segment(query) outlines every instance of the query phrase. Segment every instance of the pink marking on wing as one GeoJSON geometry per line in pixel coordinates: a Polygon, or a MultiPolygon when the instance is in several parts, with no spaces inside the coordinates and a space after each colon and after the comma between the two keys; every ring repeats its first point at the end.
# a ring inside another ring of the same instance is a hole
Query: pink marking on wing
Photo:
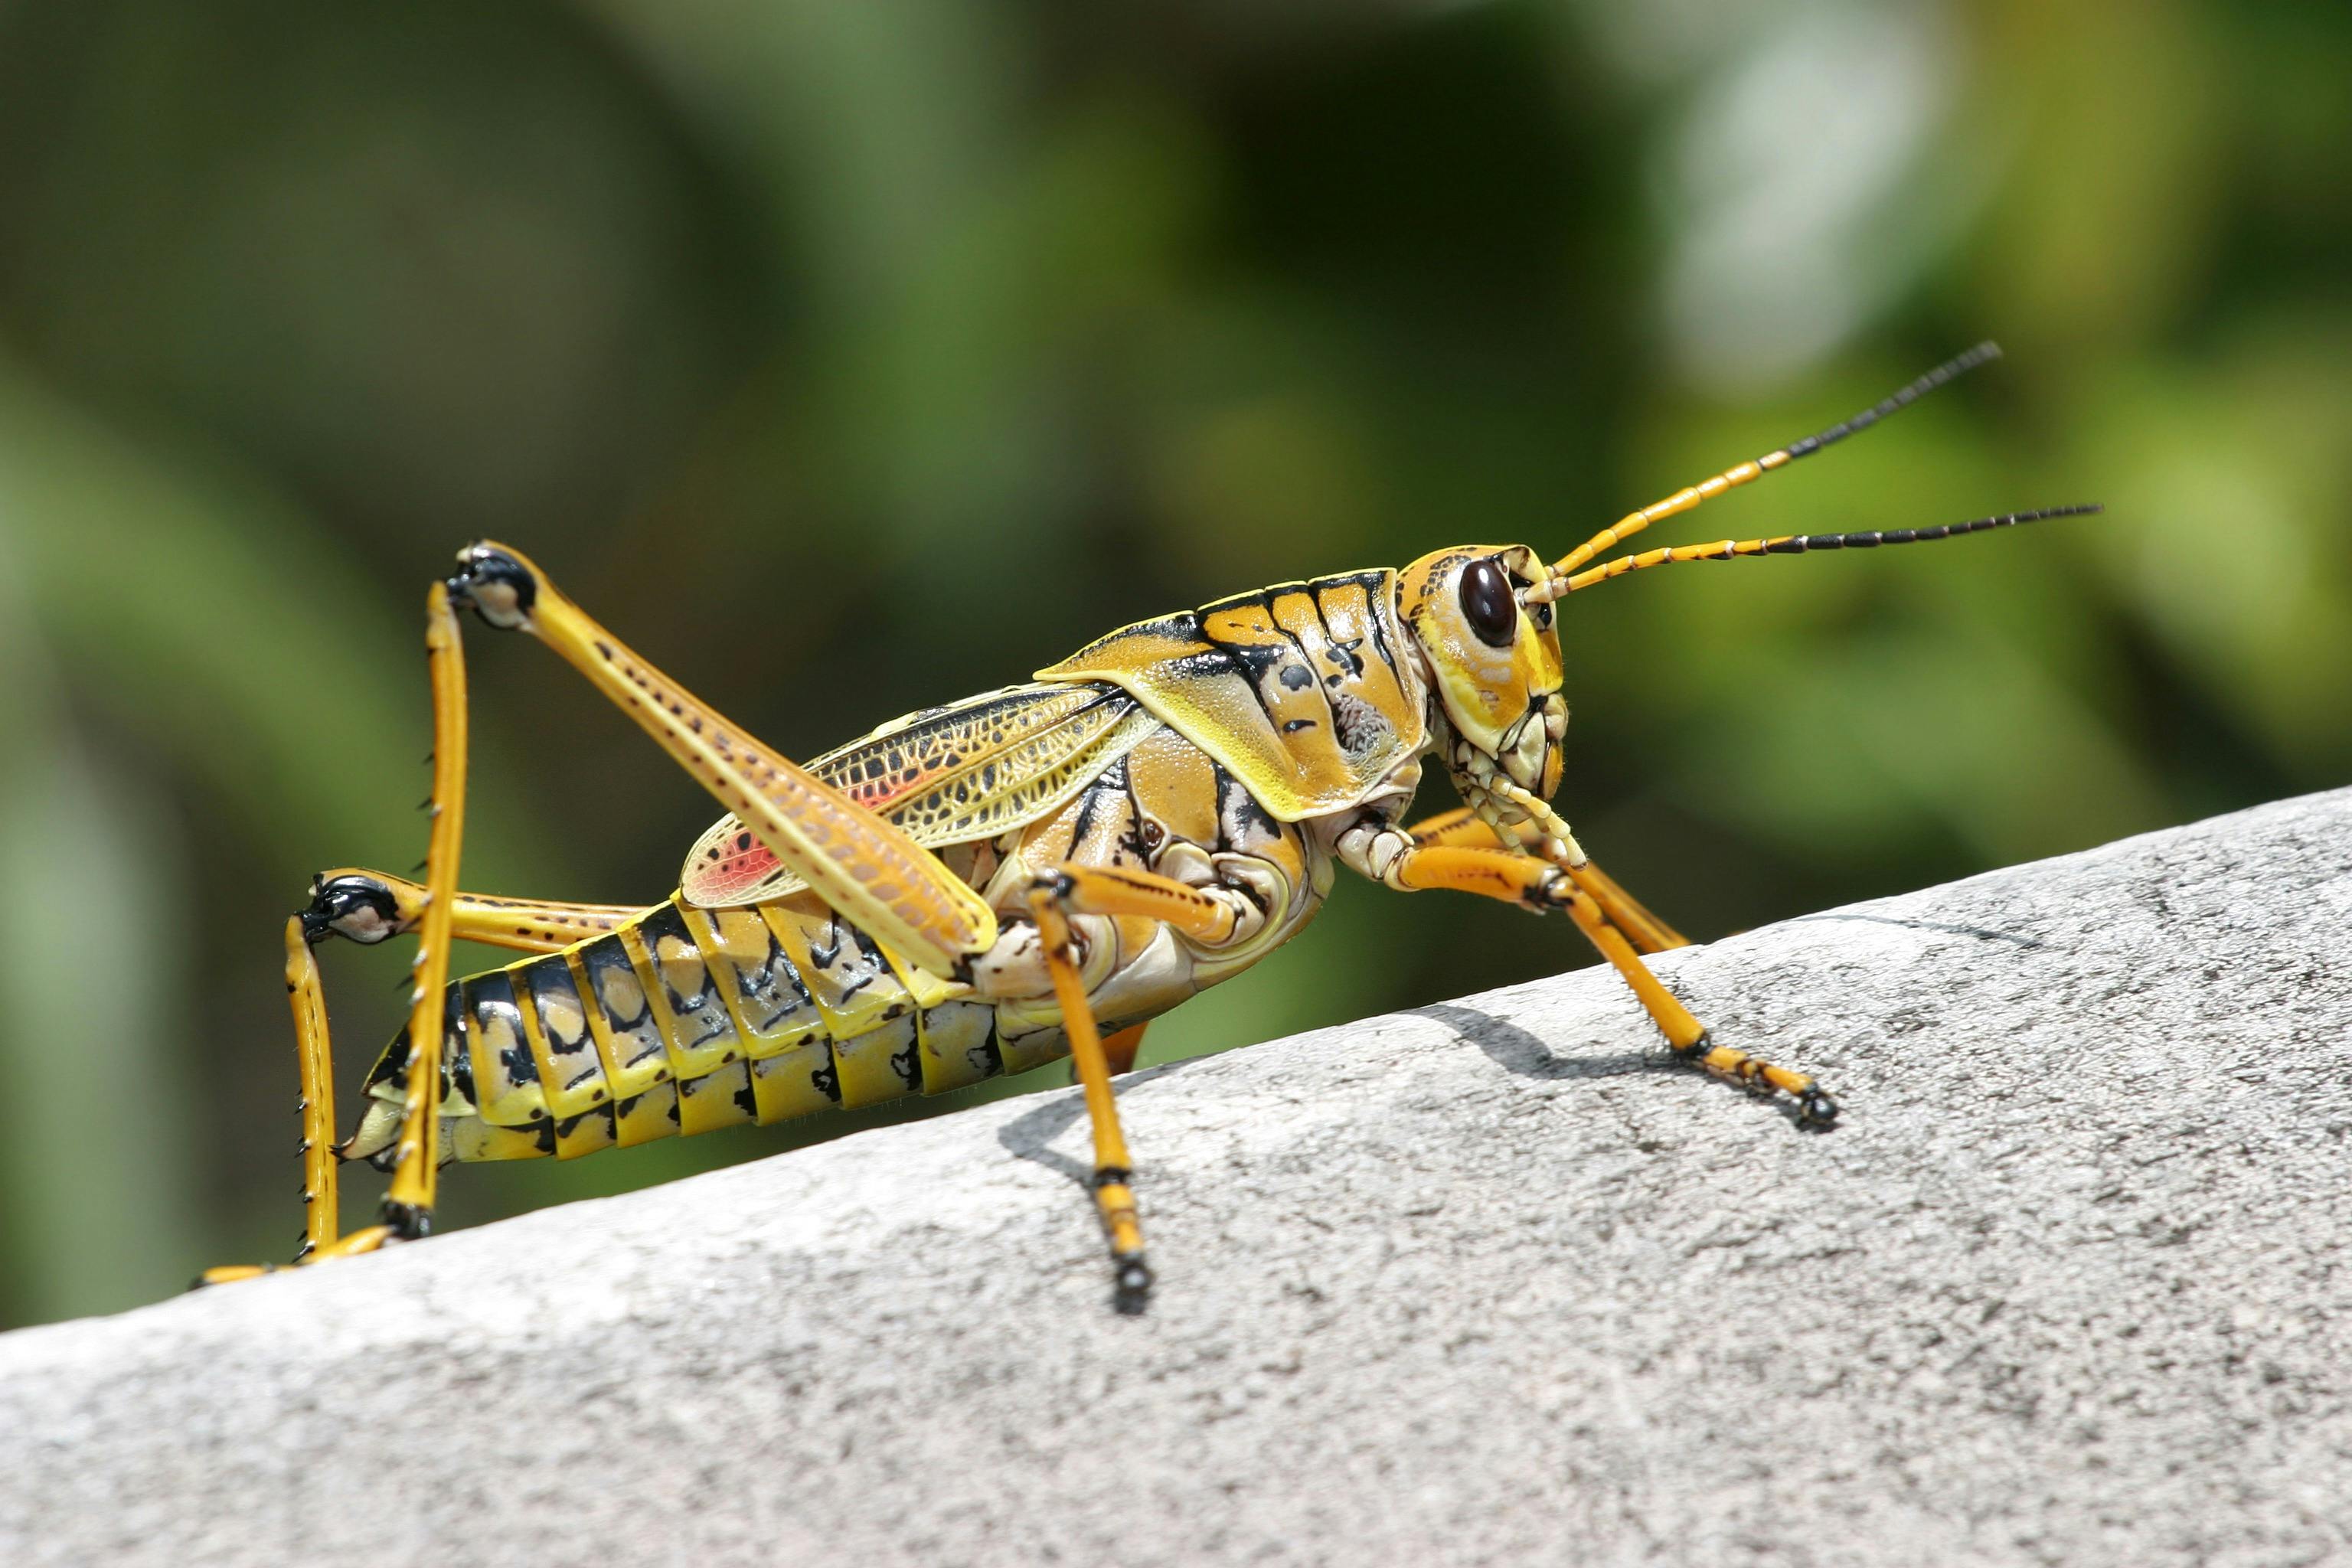
{"type": "Polygon", "coordinates": [[[781,868],[781,862],[766,846],[740,828],[713,859],[706,856],[696,862],[684,879],[683,890],[689,901],[703,904],[726,901],[747,893],[781,868]]]}
{"type": "Polygon", "coordinates": [[[867,809],[885,815],[889,807],[929,787],[948,770],[934,766],[929,768],[905,767],[877,778],[863,778],[851,782],[839,782],[835,784],[844,795],[867,809]]]}

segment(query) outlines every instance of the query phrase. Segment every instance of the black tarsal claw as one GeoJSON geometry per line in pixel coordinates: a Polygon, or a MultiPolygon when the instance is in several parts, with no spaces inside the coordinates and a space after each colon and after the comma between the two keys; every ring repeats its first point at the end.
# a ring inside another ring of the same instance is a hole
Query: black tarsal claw
{"type": "Polygon", "coordinates": [[[1826,1131],[1835,1126],[1840,1109],[1835,1101],[1823,1090],[1817,1086],[1810,1086],[1798,1095],[1798,1123],[1800,1127],[1826,1131]]]}
{"type": "Polygon", "coordinates": [[[458,571],[446,579],[446,584],[453,607],[471,607],[486,624],[499,629],[513,629],[525,624],[535,602],[538,584],[535,574],[516,557],[494,546],[476,544],[460,552],[458,571]]]}
{"type": "Polygon", "coordinates": [[[430,1236],[432,1227],[430,1211],[412,1205],[386,1200],[382,1206],[381,1220],[389,1229],[394,1238],[404,1241],[419,1240],[430,1236]]]}
{"type": "Polygon", "coordinates": [[[1115,1310],[1123,1315],[1138,1315],[1145,1310],[1153,1280],[1152,1273],[1139,1256],[1115,1260],[1115,1310]]]}

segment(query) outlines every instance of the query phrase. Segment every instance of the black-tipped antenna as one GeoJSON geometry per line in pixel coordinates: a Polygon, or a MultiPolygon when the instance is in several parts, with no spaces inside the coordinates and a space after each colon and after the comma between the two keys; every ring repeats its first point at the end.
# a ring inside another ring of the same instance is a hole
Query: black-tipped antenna
{"type": "Polygon", "coordinates": [[[2079,504],[1991,516],[1958,523],[1911,529],[1833,534],[1781,536],[1664,548],[1616,559],[1567,578],[1564,590],[1573,592],[1633,571],[1669,563],[1829,550],[1858,549],[1934,541],[1975,532],[2048,520],[2096,513],[2103,510],[2098,504],[2079,504]]]}
{"type": "Polygon", "coordinates": [[[1874,405],[1817,434],[1735,467],[1623,518],[1551,565],[1548,581],[1527,591],[1523,597],[1538,603],[1569,591],[1570,578],[1591,558],[1659,521],[1679,513],[1865,429],[1962,374],[2001,355],[1998,343],[1987,340],[1942,363],[1874,405]]]}
{"type": "MultiPolygon", "coordinates": [[[[1823,431],[1783,448],[1786,461],[1794,461],[1866,428],[1976,367],[2002,356],[1998,343],[1987,340],[1934,369],[1870,408],[1823,431]]],[[[1769,463],[1769,459],[1759,459],[1759,467],[1769,463]]]]}

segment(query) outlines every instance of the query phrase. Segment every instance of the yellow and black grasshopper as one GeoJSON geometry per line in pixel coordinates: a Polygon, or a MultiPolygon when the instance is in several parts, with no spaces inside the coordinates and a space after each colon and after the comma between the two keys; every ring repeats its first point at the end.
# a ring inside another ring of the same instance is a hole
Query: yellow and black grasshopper
{"type": "MultiPolygon", "coordinates": [[[[307,1262],[426,1234],[441,1163],[581,1154],[748,1121],[767,1122],[949,1089],[1072,1057],[1093,1127],[1097,1201],[1123,1303],[1139,1302],[1150,1281],[1110,1079],[1131,1065],[1144,1022],[1271,952],[1313,916],[1342,865],[1393,889],[1458,889],[1570,917],[1631,985],[1675,1052],[1715,1074],[1790,1102],[1801,1125],[1829,1126],[1838,1107],[1811,1078],[1716,1041],[1641,962],[1684,941],[1593,865],[1554,809],[1567,717],[1555,605],[1568,593],[1654,564],[1919,542],[2095,509],[2074,506],[1923,529],[1717,542],[1588,562],[1632,535],[1861,429],[1998,353],[1986,343],[1832,429],[1733,468],[1627,517],[1550,565],[1526,545],[1447,547],[1411,563],[1265,588],[1116,631],[1020,685],[907,716],[801,768],[680,688],[572,603],[516,550],[476,543],[428,594],[426,638],[436,716],[431,833],[424,884],[358,868],[324,873],[284,934],[302,1076],[307,1262]],[[730,812],[692,848],[676,893],[647,908],[570,905],[458,892],[467,717],[457,612],[468,607],[488,626],[537,636],[634,719],[730,812]],[[336,1143],[328,1027],[311,947],[333,932],[367,943],[412,931],[420,937],[411,1021],[368,1075],[365,1114],[336,1143]],[[337,1164],[361,1158],[392,1172],[381,1224],[338,1235],[337,1164]],[[1402,823],[1433,752],[1468,805],[1412,826],[1402,823]],[[460,936],[530,954],[507,968],[449,982],[448,943],[460,936]]],[[[208,1283],[263,1270],[211,1269],[208,1283]]]]}

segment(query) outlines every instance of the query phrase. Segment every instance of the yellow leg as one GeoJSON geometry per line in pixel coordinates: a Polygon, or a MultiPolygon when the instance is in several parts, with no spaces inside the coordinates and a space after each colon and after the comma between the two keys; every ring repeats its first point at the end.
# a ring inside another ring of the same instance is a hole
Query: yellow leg
{"type": "Polygon", "coordinates": [[[435,724],[433,791],[424,908],[418,922],[419,948],[415,963],[404,1109],[382,1224],[369,1230],[381,1233],[363,1247],[352,1246],[366,1230],[345,1242],[347,1250],[367,1250],[391,1238],[411,1239],[428,1234],[437,1182],[444,990],[446,983],[463,827],[468,733],[462,641],[446,584],[436,583],[428,592],[426,640],[435,724]]]}
{"type": "MultiPolygon", "coordinates": [[[[334,1151],[335,1132],[331,1055],[320,975],[300,914],[289,919],[285,931],[287,986],[296,1031],[300,1084],[301,1152],[304,1167],[305,1231],[294,1260],[297,1265],[336,1247],[339,1240],[339,1160],[334,1151]]],[[[276,1270],[280,1265],[221,1266],[205,1270],[194,1282],[199,1286],[231,1282],[276,1270]]]]}
{"type": "Polygon", "coordinates": [[[1415,842],[1428,847],[1498,848],[1507,847],[1493,826],[1481,818],[1470,808],[1465,805],[1409,826],[1405,830],[1415,842]]]}
{"type": "Polygon", "coordinates": [[[1590,859],[1579,867],[1564,868],[1580,887],[1596,901],[1613,925],[1618,926],[1643,952],[1663,952],[1690,945],[1689,941],[1652,913],[1590,859]]]}
{"type": "MultiPolygon", "coordinates": [[[[317,965],[311,952],[312,910],[294,916],[286,926],[288,986],[295,1021],[302,1089],[305,1233],[297,1264],[377,1249],[389,1240],[416,1238],[429,1232],[436,1174],[443,994],[446,982],[463,819],[463,798],[467,742],[462,645],[445,584],[436,584],[428,594],[426,643],[435,724],[434,776],[426,881],[419,891],[416,924],[420,937],[411,1003],[405,1105],[394,1173],[380,1223],[346,1235],[339,1235],[331,1051],[317,965]]],[[[229,1266],[205,1270],[198,1285],[231,1282],[270,1271],[273,1266],[229,1266]]]]}
{"type": "Polygon", "coordinates": [[[662,746],[818,896],[890,950],[940,975],[953,974],[967,958],[987,951],[997,937],[995,914],[979,894],[895,826],[770,749],[646,661],[558,591],[537,567],[507,547],[485,542],[466,549],[447,588],[494,628],[527,631],[559,654],[662,746]]]}
{"type": "Polygon", "coordinates": [[[305,1234],[297,1261],[335,1246],[340,1239],[339,1178],[331,1045],[319,971],[299,915],[289,919],[285,932],[288,986],[296,1026],[301,1090],[302,1135],[300,1146],[304,1165],[305,1234]]]}
{"type": "MultiPolygon", "coordinates": [[[[499,897],[459,891],[452,903],[451,937],[527,952],[546,953],[614,930],[646,912],[640,908],[499,897]]],[[[417,931],[426,902],[425,886],[379,870],[343,868],[318,874],[310,905],[300,917],[312,942],[334,933],[366,945],[417,931]]]]}
{"type": "Polygon", "coordinates": [[[1112,1049],[1124,1042],[1122,1070],[1131,1065],[1143,1026],[1120,1031],[1108,1045],[1102,1038],[1082,980],[1080,963],[1068,917],[1073,914],[1127,915],[1161,921],[1207,946],[1230,940],[1239,924],[1235,910],[1211,894],[1144,871],[1067,865],[1038,878],[1027,893],[1092,1127],[1095,1148],[1094,1195],[1113,1260],[1120,1310],[1139,1310],[1151,1284],[1132,1186],[1132,1168],[1111,1088],[1112,1049]]]}
{"type": "Polygon", "coordinates": [[[1809,1075],[1773,1065],[1733,1047],[1712,1045],[1705,1026],[1658,981],[1579,876],[1591,868],[1558,866],[1528,855],[1504,850],[1432,844],[1412,849],[1391,876],[1398,885],[1412,889],[1450,889],[1508,901],[1539,911],[1562,908],[1630,986],[1675,1052],[1715,1074],[1763,1094],[1785,1093],[1795,1099],[1800,1124],[1824,1128],[1835,1121],[1839,1108],[1809,1075]]]}
{"type": "MultiPolygon", "coordinates": [[[[314,944],[335,933],[367,944],[416,931],[426,903],[425,887],[381,872],[345,868],[317,878],[311,906],[288,920],[286,979],[298,1041],[306,1226],[295,1263],[345,1252],[339,1231],[339,1167],[331,1041],[314,944]]],[[[526,952],[550,952],[614,927],[639,912],[626,907],[570,904],[459,893],[453,901],[452,936],[526,952]]],[[[220,1267],[206,1271],[198,1283],[225,1283],[275,1270],[277,1265],[220,1267]]],[[[1139,1027],[1106,1043],[1112,1047],[1141,1032],[1139,1027]]]]}
{"type": "Polygon", "coordinates": [[[1069,926],[1050,891],[1041,889],[1032,892],[1031,901],[1092,1128],[1095,1154],[1092,1190],[1114,1263],[1116,1289],[1122,1308],[1139,1308],[1149,1290],[1152,1278],[1145,1261],[1142,1234],[1131,1188],[1132,1166],[1118,1117],[1108,1064],[1080,976],[1069,926]]]}
{"type": "MultiPolygon", "coordinates": [[[[1643,952],[1658,952],[1689,945],[1688,940],[1654,915],[1588,859],[1580,867],[1562,867],[1596,901],[1612,922],[1643,952]]],[[[1436,847],[1511,848],[1489,824],[1466,806],[1426,819],[1405,829],[1419,843],[1436,847]]],[[[1537,853],[1544,833],[1536,823],[1522,823],[1517,847],[1537,853]]]]}
{"type": "Polygon", "coordinates": [[[1114,1076],[1124,1075],[1133,1069],[1149,1024],[1135,1024],[1103,1039],[1103,1048],[1109,1072],[1114,1076]]]}

